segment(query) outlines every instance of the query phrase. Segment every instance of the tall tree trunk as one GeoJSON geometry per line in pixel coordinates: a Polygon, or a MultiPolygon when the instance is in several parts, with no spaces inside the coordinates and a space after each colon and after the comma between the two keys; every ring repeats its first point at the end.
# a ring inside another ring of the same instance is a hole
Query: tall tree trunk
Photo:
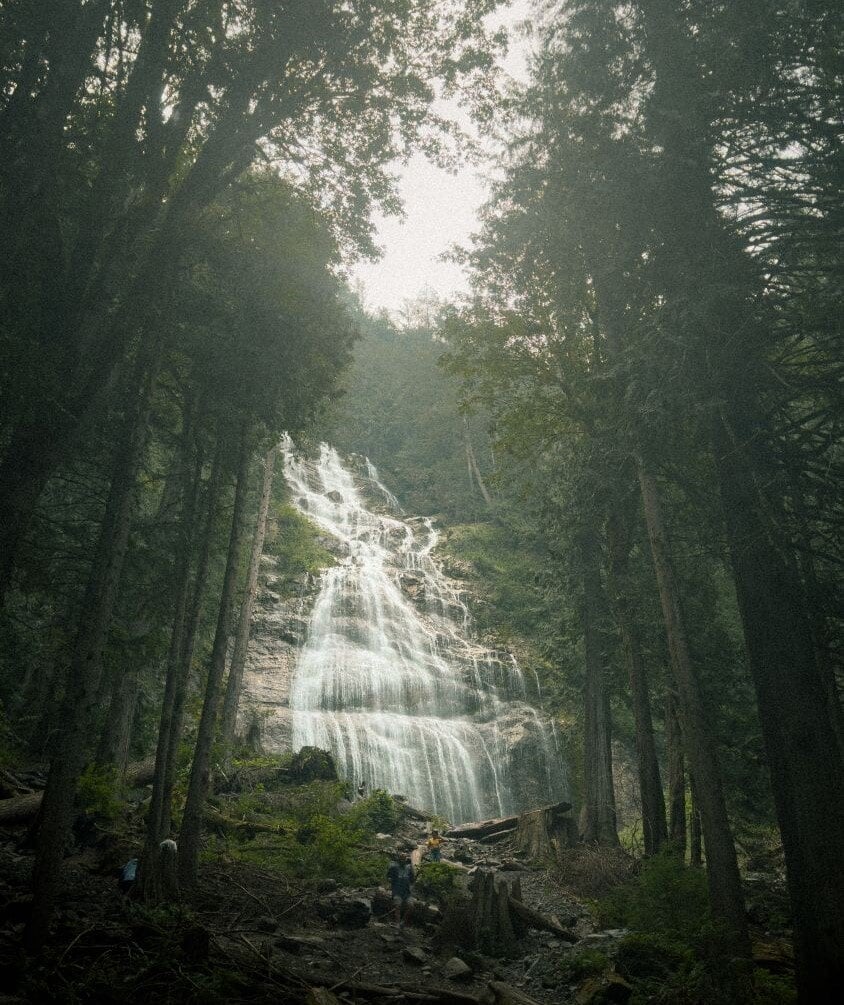
{"type": "Polygon", "coordinates": [[[241,606],[235,643],[223,705],[221,721],[221,744],[224,759],[228,760],[231,754],[251,626],[252,611],[257,590],[258,576],[263,549],[272,488],[274,467],[277,450],[275,445],[264,458],[260,499],[253,538],[244,597],[241,606]]]}
{"type": "MultiPolygon", "coordinates": [[[[192,481],[188,486],[183,486],[180,540],[177,555],[177,586],[174,617],[168,654],[167,668],[157,742],[152,794],[146,824],[146,837],[141,878],[146,894],[155,899],[154,882],[149,889],[146,878],[157,875],[157,861],[160,842],[169,836],[172,813],[172,797],[178,749],[181,738],[186,692],[202,608],[222,477],[223,442],[222,434],[218,440],[207,489],[206,515],[200,538],[192,598],[191,593],[191,556],[193,548],[194,528],[202,470],[202,452],[198,448],[192,481]]],[[[189,455],[189,442],[186,436],[183,447],[186,462],[189,455]]]]}
{"type": "Polygon", "coordinates": [[[690,813],[689,817],[690,839],[690,864],[695,867],[701,867],[703,863],[702,830],[701,814],[696,794],[696,787],[693,776],[690,775],[690,813]]]}
{"type": "Polygon", "coordinates": [[[135,495],[135,487],[144,444],[152,391],[157,365],[139,360],[135,399],[130,406],[118,447],[108,500],[94,559],[80,611],[78,631],[66,675],[61,735],[51,765],[41,810],[33,880],[34,898],[33,909],[27,931],[27,945],[36,949],[42,945],[47,934],[59,885],[64,849],[72,818],[78,782],[86,761],[90,732],[99,703],[103,652],[117,595],[128,542],[135,495]]]}
{"type": "Polygon", "coordinates": [[[231,626],[243,537],[243,518],[246,500],[250,457],[248,427],[244,422],[239,449],[240,453],[228,551],[212,652],[182,823],[179,863],[180,879],[187,887],[196,883],[204,804],[209,789],[211,776],[211,756],[226,660],[226,650],[231,626]]]}
{"type": "Polygon", "coordinates": [[[600,622],[604,607],[599,565],[598,544],[593,531],[585,531],[582,537],[581,548],[584,586],[583,617],[586,671],[585,690],[584,744],[584,814],[583,837],[585,841],[608,845],[617,845],[618,841],[612,772],[611,731],[608,696],[606,692],[603,648],[601,639],[600,622]]]}
{"type": "Polygon", "coordinates": [[[117,678],[113,683],[111,699],[104,727],[102,731],[96,757],[96,764],[103,768],[114,768],[118,778],[123,778],[127,765],[132,732],[132,726],[140,687],[141,663],[135,659],[117,678]]]}
{"type": "MultiPolygon", "coordinates": [[[[649,109],[653,134],[663,148],[663,170],[670,183],[656,187],[662,197],[655,206],[664,239],[663,262],[675,263],[676,300],[707,304],[689,333],[689,346],[704,363],[701,378],[714,369],[714,395],[722,404],[713,418],[711,434],[738,599],[782,839],[794,917],[798,991],[803,1004],[824,999],[830,988],[844,984],[844,857],[844,764],[829,711],[828,694],[816,661],[810,622],[784,519],[784,504],[764,442],[765,410],[756,399],[756,388],[767,373],[766,299],[757,265],[746,252],[743,239],[729,230],[715,203],[711,165],[718,134],[711,122],[710,81],[701,74],[695,33],[679,0],[637,0],[648,41],[646,54],[656,74],[649,109]],[[746,366],[736,372],[735,332],[741,332],[746,347],[746,366]],[[676,225],[680,212],[685,226],[676,225]]],[[[703,803],[705,784],[692,763],[701,804],[707,860],[713,856],[703,803]]]]}
{"type": "Polygon", "coordinates": [[[669,689],[666,702],[665,729],[668,769],[669,835],[670,847],[684,859],[686,851],[687,832],[686,823],[686,787],[684,758],[681,729],[678,714],[676,695],[669,689]]]}
{"type": "Polygon", "coordinates": [[[715,744],[710,734],[699,684],[692,665],[666,531],[664,527],[659,496],[655,481],[640,459],[639,476],[644,510],[665,624],[671,664],[678,693],[685,748],[696,783],[707,856],[709,892],[713,915],[725,923],[734,934],[738,951],[747,956],[750,950],[743,896],[736,854],[725,802],[715,744]]]}
{"type": "Polygon", "coordinates": [[[463,429],[465,449],[467,458],[467,464],[469,469],[470,487],[471,485],[473,476],[486,503],[489,507],[493,505],[493,500],[489,491],[481,474],[473,447],[468,420],[468,416],[463,415],[463,429]]]}
{"type": "Polygon", "coordinates": [[[629,537],[619,512],[613,512],[608,520],[607,531],[611,591],[620,632],[624,658],[629,678],[636,735],[637,758],[642,808],[645,855],[653,855],[659,851],[668,836],[662,784],[655,743],[646,668],[643,659],[638,629],[631,604],[628,566],[629,548],[629,537]]]}
{"type": "Polygon", "coordinates": [[[801,1002],[818,1001],[823,989],[844,983],[844,857],[844,773],[838,737],[829,709],[827,689],[817,662],[811,626],[802,603],[803,590],[799,575],[784,542],[776,540],[761,506],[743,445],[748,442],[749,432],[740,426],[734,410],[730,429],[722,417],[715,419],[716,460],[739,605],[750,664],[755,685],[778,820],[783,842],[789,891],[795,918],[795,937],[801,1002]]]}

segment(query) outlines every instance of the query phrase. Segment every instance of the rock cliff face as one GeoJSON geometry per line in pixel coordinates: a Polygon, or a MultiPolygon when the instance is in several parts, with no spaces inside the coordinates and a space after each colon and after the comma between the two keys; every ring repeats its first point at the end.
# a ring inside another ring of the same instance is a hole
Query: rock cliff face
{"type": "Polygon", "coordinates": [[[344,777],[404,795],[412,803],[456,822],[508,814],[567,797],[565,771],[550,724],[536,711],[534,691],[511,654],[482,647],[473,636],[471,618],[458,582],[443,574],[435,559],[437,532],[429,520],[402,516],[397,500],[379,481],[376,470],[364,459],[343,463],[335,451],[323,444],[316,459],[298,456],[289,442],[284,450],[284,469],[294,504],[320,528],[338,563],[318,576],[301,580],[299,596],[285,601],[276,593],[272,558],[265,558],[265,585],[253,627],[242,702],[241,729],[259,720],[264,747],[275,751],[313,745],[331,750],[344,777]]]}

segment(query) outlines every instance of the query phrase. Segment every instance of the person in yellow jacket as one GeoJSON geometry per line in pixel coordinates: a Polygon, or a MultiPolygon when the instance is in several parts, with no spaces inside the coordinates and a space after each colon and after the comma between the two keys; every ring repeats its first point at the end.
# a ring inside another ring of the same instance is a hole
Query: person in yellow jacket
{"type": "Polygon", "coordinates": [[[429,859],[433,862],[441,862],[442,846],[444,840],[436,829],[432,829],[431,833],[426,843],[427,851],[429,859]]]}

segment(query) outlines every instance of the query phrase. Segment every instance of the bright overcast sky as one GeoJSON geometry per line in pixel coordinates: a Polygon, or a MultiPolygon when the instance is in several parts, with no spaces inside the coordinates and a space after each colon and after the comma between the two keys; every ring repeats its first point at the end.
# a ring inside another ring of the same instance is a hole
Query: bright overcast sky
{"type": "MultiPolygon", "coordinates": [[[[383,308],[395,313],[406,301],[415,298],[427,287],[442,298],[466,290],[466,279],[458,265],[438,259],[453,243],[466,243],[471,233],[477,229],[477,212],[486,197],[486,188],[478,167],[466,164],[455,175],[437,167],[421,155],[416,155],[401,169],[400,192],[405,208],[405,218],[376,217],[377,242],[385,252],[379,261],[361,263],[352,270],[351,280],[362,285],[365,305],[372,310],[383,308]]],[[[511,30],[510,49],[503,63],[505,71],[516,77],[523,78],[528,43],[511,30]]],[[[502,24],[511,29],[530,16],[533,5],[532,0],[515,0],[496,17],[495,24],[502,24]]],[[[462,119],[460,108],[454,105],[454,117],[462,119]]]]}

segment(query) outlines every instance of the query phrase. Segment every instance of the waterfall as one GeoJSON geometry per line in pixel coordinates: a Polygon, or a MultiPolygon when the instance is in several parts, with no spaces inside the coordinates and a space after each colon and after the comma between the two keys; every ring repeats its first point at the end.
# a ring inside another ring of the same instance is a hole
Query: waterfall
{"type": "Polygon", "coordinates": [[[438,533],[429,519],[405,518],[395,497],[380,481],[375,467],[366,459],[354,472],[331,447],[322,444],[317,459],[304,458],[287,439],[283,445],[284,471],[295,506],[336,542],[339,563],[324,571],[293,672],[289,698],[293,749],[312,744],[332,751],[343,777],[405,796],[411,804],[440,814],[454,822],[507,814],[566,796],[565,774],[550,724],[529,704],[529,691],[520,667],[510,654],[486,649],[473,638],[470,613],[458,587],[442,573],[432,556],[438,533]]]}

